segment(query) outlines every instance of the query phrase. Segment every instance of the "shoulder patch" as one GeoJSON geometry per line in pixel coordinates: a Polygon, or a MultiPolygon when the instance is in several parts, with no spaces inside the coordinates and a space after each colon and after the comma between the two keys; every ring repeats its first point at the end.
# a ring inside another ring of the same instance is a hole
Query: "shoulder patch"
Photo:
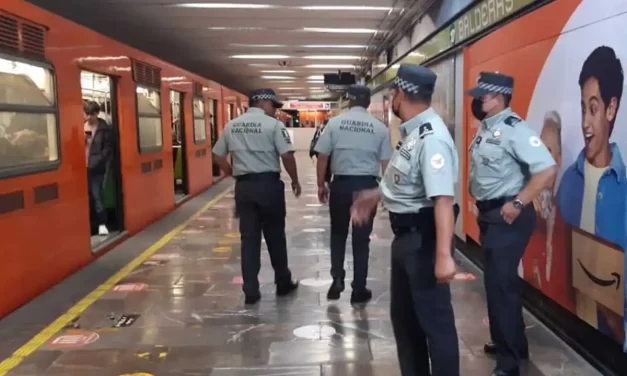
{"type": "Polygon", "coordinates": [[[514,115],[507,117],[504,121],[504,123],[510,126],[513,126],[522,121],[522,119],[516,116],[512,116],[514,115]]]}
{"type": "Polygon", "coordinates": [[[434,133],[432,125],[428,122],[421,125],[420,124],[419,131],[419,136],[421,139],[427,135],[434,133]]]}
{"type": "Polygon", "coordinates": [[[282,128],[281,131],[283,136],[285,140],[288,144],[291,144],[291,140],[290,136],[288,132],[285,128],[282,128]]]}

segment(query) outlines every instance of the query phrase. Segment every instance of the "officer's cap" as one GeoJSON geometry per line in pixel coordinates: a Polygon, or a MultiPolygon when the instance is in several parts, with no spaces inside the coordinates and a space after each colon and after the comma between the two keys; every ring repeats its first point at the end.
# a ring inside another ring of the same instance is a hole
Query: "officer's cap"
{"type": "Polygon", "coordinates": [[[366,86],[362,85],[351,85],[347,90],[346,96],[348,100],[355,101],[369,101],[371,97],[371,93],[370,89],[366,86]]]}
{"type": "Polygon", "coordinates": [[[431,69],[417,64],[401,64],[397,72],[395,79],[388,84],[387,87],[397,88],[411,95],[429,95],[433,94],[437,76],[431,69]]]}
{"type": "Polygon", "coordinates": [[[466,94],[475,97],[480,97],[487,94],[497,94],[512,95],[514,81],[513,77],[495,72],[481,72],[477,80],[477,86],[466,92],[466,94]]]}
{"type": "Polygon", "coordinates": [[[283,108],[283,103],[277,98],[275,93],[273,89],[257,89],[250,94],[249,99],[251,101],[271,100],[273,103],[275,108],[283,108]]]}

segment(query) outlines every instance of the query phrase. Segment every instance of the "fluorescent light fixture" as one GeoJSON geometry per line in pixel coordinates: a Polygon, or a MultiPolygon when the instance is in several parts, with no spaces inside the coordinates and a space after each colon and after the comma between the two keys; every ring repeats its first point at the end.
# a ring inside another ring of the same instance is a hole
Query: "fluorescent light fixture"
{"type": "Polygon", "coordinates": [[[394,8],[387,7],[371,6],[334,6],[328,5],[330,6],[302,6],[298,8],[308,10],[346,10],[351,11],[349,10],[356,11],[362,10],[369,11],[389,11],[394,8]]]}
{"type": "Polygon", "coordinates": [[[267,4],[233,3],[183,3],[181,4],[176,4],[172,5],[173,7],[190,8],[216,9],[266,9],[273,8],[276,6],[267,4]]]}
{"type": "Polygon", "coordinates": [[[308,79],[313,80],[324,80],[324,75],[311,75],[313,76],[309,76],[308,79]]]}
{"type": "Polygon", "coordinates": [[[279,90],[301,90],[305,88],[302,87],[279,87],[279,90]]]}
{"type": "Polygon", "coordinates": [[[292,70],[262,70],[261,73],[296,73],[296,71],[292,70]]]}
{"type": "Polygon", "coordinates": [[[311,55],[307,56],[303,56],[304,59],[315,60],[353,60],[360,59],[360,56],[350,55],[311,55]]]}
{"type": "Polygon", "coordinates": [[[309,80],[306,82],[311,83],[317,83],[324,84],[324,80],[309,80]]]}
{"type": "Polygon", "coordinates": [[[235,43],[231,43],[230,46],[238,47],[253,48],[257,47],[258,48],[273,48],[288,47],[287,45],[275,44],[253,44],[235,43]]]}
{"type": "Polygon", "coordinates": [[[332,33],[357,33],[372,34],[377,33],[377,29],[355,28],[303,28],[303,31],[309,32],[332,33]]]}
{"type": "Polygon", "coordinates": [[[209,30],[226,31],[249,31],[260,30],[264,30],[264,28],[262,27],[252,27],[248,26],[236,27],[231,27],[218,26],[214,27],[210,27],[206,28],[209,30]]]}
{"type": "Polygon", "coordinates": [[[262,79],[273,80],[291,80],[295,79],[293,77],[285,76],[261,76],[262,79]]]}
{"type": "Polygon", "coordinates": [[[345,45],[302,45],[298,47],[307,48],[327,48],[332,49],[330,48],[335,48],[342,49],[340,48],[349,49],[360,49],[369,47],[366,45],[354,45],[349,44],[345,45]]]}
{"type": "Polygon", "coordinates": [[[238,59],[286,59],[290,57],[286,55],[285,55],[232,55],[231,58],[238,59]]]}
{"type": "Polygon", "coordinates": [[[354,69],[355,67],[354,65],[346,64],[312,64],[304,66],[307,68],[320,68],[339,69],[354,69]]]}

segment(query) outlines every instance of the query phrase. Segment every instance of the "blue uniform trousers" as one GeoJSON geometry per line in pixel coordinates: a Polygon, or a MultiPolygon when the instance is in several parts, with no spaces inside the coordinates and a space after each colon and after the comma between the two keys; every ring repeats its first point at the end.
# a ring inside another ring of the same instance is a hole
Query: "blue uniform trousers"
{"type": "MultiPolygon", "coordinates": [[[[350,209],[356,194],[360,191],[378,187],[376,176],[334,175],[330,188],[329,206],[331,221],[331,276],[335,279],[345,279],[344,263],[350,218],[350,209]]],[[[354,272],[352,288],[356,291],[365,290],[368,271],[370,237],[372,230],[374,217],[376,213],[376,208],[366,225],[360,226],[352,226],[352,233],[353,268],[354,272]]]]}
{"type": "MultiPolygon", "coordinates": [[[[395,237],[392,243],[391,288],[391,318],[397,345],[397,352],[402,376],[458,376],[460,366],[458,340],[449,284],[437,284],[434,270],[436,247],[434,212],[433,208],[426,208],[415,214],[400,214],[390,213],[390,220],[395,237]]],[[[460,209],[455,205],[455,218],[460,209]]]]}
{"type": "Polygon", "coordinates": [[[286,210],[284,184],[280,179],[279,173],[256,173],[236,177],[235,194],[236,205],[239,218],[239,225],[241,237],[241,264],[243,283],[243,290],[246,295],[254,296],[259,294],[258,274],[260,270],[260,261],[261,239],[262,231],[266,241],[272,265],[275,272],[275,283],[278,285],[291,283],[291,273],[288,267],[288,260],[285,231],[285,222],[286,210]]]}
{"type": "Polygon", "coordinates": [[[480,213],[478,217],[478,222],[480,230],[480,242],[485,254],[484,280],[487,297],[488,311],[491,338],[496,347],[497,353],[497,368],[501,370],[509,370],[519,367],[521,359],[528,358],[528,346],[522,312],[521,281],[517,271],[518,267],[536,224],[536,216],[533,206],[529,205],[523,209],[515,221],[511,225],[504,221],[500,213],[502,203],[498,205],[490,205],[489,201],[477,202],[480,213]]]}

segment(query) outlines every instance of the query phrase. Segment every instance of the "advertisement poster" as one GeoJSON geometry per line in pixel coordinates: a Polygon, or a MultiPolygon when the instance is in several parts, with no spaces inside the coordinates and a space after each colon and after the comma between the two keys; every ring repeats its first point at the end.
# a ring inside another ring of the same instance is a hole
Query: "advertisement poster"
{"type": "MultiPolygon", "coordinates": [[[[625,284],[625,249],[627,245],[627,125],[627,105],[623,94],[627,62],[627,0],[600,1],[596,0],[557,0],[495,31],[467,49],[465,56],[467,67],[466,87],[472,87],[480,71],[498,71],[515,77],[512,108],[529,122],[550,150],[559,167],[558,177],[553,187],[542,192],[534,203],[538,219],[538,225],[518,271],[527,282],[601,332],[626,347],[625,340],[625,284]]],[[[471,197],[467,196],[464,205],[467,213],[463,228],[470,237],[477,240],[476,209],[471,197]]],[[[478,125],[468,110],[466,139],[469,144],[478,125]]]]}

